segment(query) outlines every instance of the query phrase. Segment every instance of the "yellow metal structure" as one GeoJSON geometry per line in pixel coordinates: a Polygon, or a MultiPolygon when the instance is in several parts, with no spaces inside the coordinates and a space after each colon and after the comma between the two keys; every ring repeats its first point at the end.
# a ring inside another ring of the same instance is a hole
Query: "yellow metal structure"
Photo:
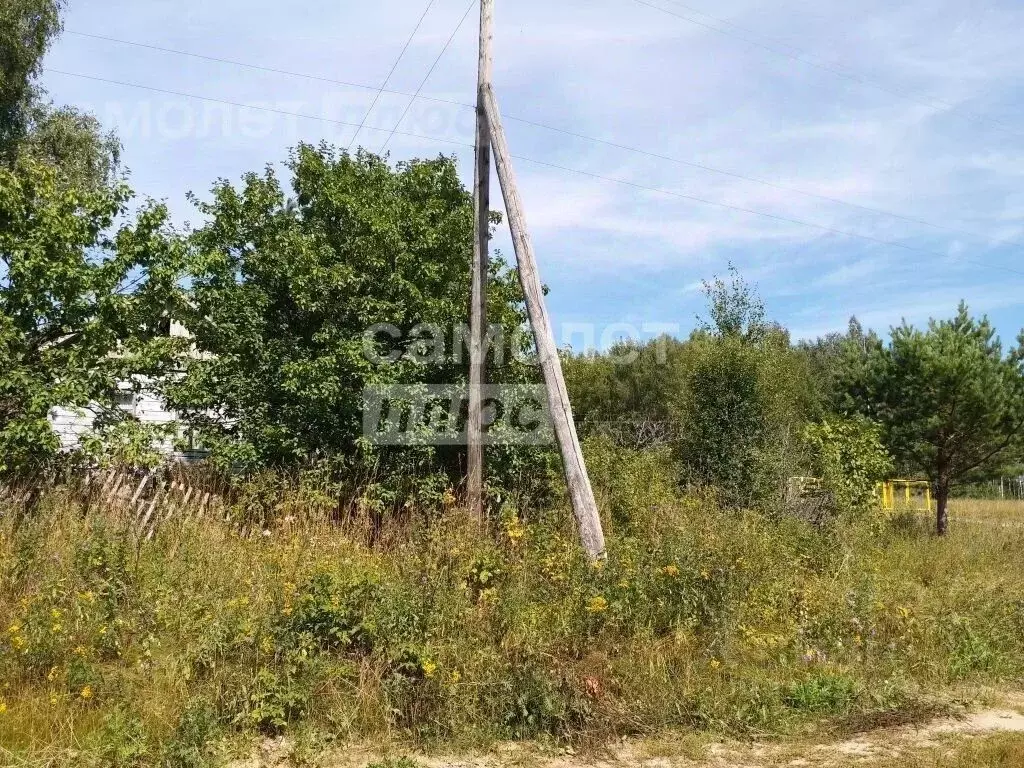
{"type": "Polygon", "coordinates": [[[923,480],[912,480],[894,479],[878,484],[877,491],[882,509],[886,511],[907,511],[918,512],[925,511],[930,512],[934,511],[930,483],[923,480]]]}

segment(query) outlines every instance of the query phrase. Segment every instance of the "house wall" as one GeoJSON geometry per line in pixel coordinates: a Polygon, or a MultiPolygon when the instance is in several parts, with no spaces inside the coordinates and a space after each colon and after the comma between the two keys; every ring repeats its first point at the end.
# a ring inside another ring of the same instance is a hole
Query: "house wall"
{"type": "MultiPolygon", "coordinates": [[[[119,385],[122,401],[118,406],[127,414],[145,425],[164,425],[177,421],[177,416],[168,410],[160,398],[154,393],[146,389],[148,381],[142,380],[142,392],[133,393],[133,382],[124,382],[119,385]]],[[[60,441],[63,450],[70,451],[80,446],[83,437],[92,431],[96,416],[94,412],[88,409],[76,409],[57,407],[50,412],[49,420],[60,441]]],[[[164,455],[181,459],[194,459],[202,456],[202,451],[191,451],[186,454],[179,454],[175,452],[172,438],[162,442],[157,448],[164,455]]],[[[176,321],[170,321],[166,331],[171,337],[186,338],[190,335],[185,327],[176,321]]]]}

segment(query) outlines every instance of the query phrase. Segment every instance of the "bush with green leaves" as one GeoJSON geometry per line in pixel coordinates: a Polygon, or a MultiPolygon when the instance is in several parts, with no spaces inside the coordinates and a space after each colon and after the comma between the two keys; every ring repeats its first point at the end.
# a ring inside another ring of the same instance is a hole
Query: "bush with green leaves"
{"type": "Polygon", "coordinates": [[[879,426],[865,419],[833,419],[810,424],[804,429],[803,437],[812,473],[821,479],[835,512],[841,514],[853,514],[862,513],[877,505],[876,486],[891,475],[893,463],[882,442],[882,431],[879,426]]]}
{"type": "MultiPolygon", "coordinates": [[[[288,165],[292,188],[289,194],[273,171],[245,175],[241,187],[219,182],[208,202],[195,201],[208,223],[193,234],[189,265],[189,307],[181,319],[191,331],[196,351],[182,376],[164,382],[164,395],[221,466],[254,470],[266,467],[300,468],[331,462],[340,478],[358,476],[379,488],[373,499],[384,509],[399,509],[417,490],[444,476],[448,481],[435,487],[437,498],[459,479],[465,465],[464,448],[417,445],[398,448],[375,445],[364,432],[365,394],[392,386],[459,385],[467,380],[468,354],[462,334],[469,299],[473,222],[471,196],[460,180],[452,157],[404,162],[393,167],[376,155],[302,145],[295,150],[288,165]]],[[[536,381],[538,371],[515,357],[530,348],[518,279],[499,257],[492,260],[489,284],[489,321],[504,331],[503,349],[491,355],[487,381],[496,385],[536,381]]],[[[541,453],[535,450],[495,450],[488,475],[495,488],[529,487],[539,474],[523,470],[541,453]]]]}
{"type": "Polygon", "coordinates": [[[754,289],[733,270],[730,282],[718,279],[706,285],[708,317],[686,342],[661,337],[644,345],[619,345],[605,354],[568,357],[566,378],[585,434],[608,437],[624,448],[670,448],[676,464],[677,481],[681,484],[713,490],[722,502],[734,507],[776,507],[781,500],[787,477],[798,473],[799,435],[814,402],[806,358],[791,346],[786,330],[766,320],[765,309],[754,289]]]}
{"type": "Polygon", "coordinates": [[[157,204],[144,209],[133,222],[114,227],[118,219],[127,215],[130,192],[125,186],[91,191],[61,189],[55,168],[27,160],[11,170],[0,167],[0,357],[5,362],[0,370],[0,474],[22,471],[54,456],[60,445],[48,419],[55,406],[94,410],[99,429],[115,427],[125,419],[113,402],[120,382],[130,381],[142,387],[140,376],[159,376],[173,364],[179,345],[158,333],[161,321],[174,306],[184,245],[167,226],[167,209],[157,204]],[[137,274],[138,285],[126,291],[128,279],[137,274]]]}

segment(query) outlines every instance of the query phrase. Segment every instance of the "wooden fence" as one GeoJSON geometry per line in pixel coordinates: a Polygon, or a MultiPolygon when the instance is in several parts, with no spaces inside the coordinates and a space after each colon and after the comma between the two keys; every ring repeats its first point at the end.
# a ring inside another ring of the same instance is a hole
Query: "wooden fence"
{"type": "MultiPolygon", "coordinates": [[[[163,473],[126,470],[88,472],[76,482],[63,486],[80,504],[84,515],[95,513],[113,514],[129,520],[141,538],[152,539],[163,524],[173,519],[183,522],[207,519],[228,519],[229,503],[220,493],[194,485],[184,478],[169,478],[163,473]]],[[[3,507],[18,512],[26,512],[45,489],[52,489],[55,485],[38,480],[32,483],[10,486],[0,485],[0,515],[3,507]]]]}

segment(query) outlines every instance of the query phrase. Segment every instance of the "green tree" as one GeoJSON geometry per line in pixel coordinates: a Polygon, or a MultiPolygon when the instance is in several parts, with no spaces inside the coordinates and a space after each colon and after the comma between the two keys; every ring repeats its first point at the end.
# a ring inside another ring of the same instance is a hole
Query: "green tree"
{"type": "MultiPolygon", "coordinates": [[[[196,202],[209,223],[195,234],[189,311],[185,319],[198,353],[182,379],[167,385],[168,398],[222,461],[249,466],[286,466],[369,450],[361,441],[364,388],[384,384],[457,383],[464,379],[469,357],[454,361],[456,331],[467,318],[473,221],[470,196],[459,180],[452,158],[402,163],[395,170],[376,155],[339,153],[328,147],[300,146],[291,157],[292,191],[288,196],[273,171],[245,176],[241,189],[222,181],[214,188],[211,202],[196,202]]],[[[525,322],[515,275],[495,261],[491,276],[490,319],[512,332],[525,322]]],[[[491,373],[492,383],[515,368],[508,365],[491,373]]]]}
{"type": "Polygon", "coordinates": [[[808,385],[815,419],[825,420],[834,415],[849,410],[849,394],[846,388],[851,370],[863,364],[870,350],[879,348],[882,344],[881,338],[873,331],[865,331],[857,318],[853,317],[849,321],[847,333],[832,333],[812,341],[801,341],[797,346],[797,352],[805,358],[808,371],[808,385]]]}
{"type": "Polygon", "coordinates": [[[48,419],[53,407],[92,408],[102,416],[116,415],[113,399],[119,381],[135,376],[160,375],[173,362],[174,344],[160,333],[161,320],[174,310],[177,277],[184,246],[167,227],[167,211],[157,204],[145,208],[133,223],[114,228],[115,222],[126,216],[130,192],[124,185],[89,191],[64,188],[54,167],[22,159],[14,170],[0,169],[0,473],[23,469],[53,454],[59,446],[48,419]]]}
{"type": "Polygon", "coordinates": [[[63,4],[60,0],[6,0],[0,7],[0,153],[9,163],[16,155],[16,148],[28,129],[32,110],[40,95],[35,83],[41,70],[42,59],[53,40],[61,30],[60,14],[63,4]]]}
{"type": "Polygon", "coordinates": [[[708,319],[698,318],[698,327],[707,334],[725,338],[737,338],[749,343],[757,343],[765,339],[773,328],[766,318],[765,307],[756,289],[744,280],[735,266],[730,263],[729,268],[730,278],[727,283],[721,276],[704,282],[704,292],[708,302],[708,319]]]}
{"type": "Polygon", "coordinates": [[[56,107],[47,101],[45,93],[38,83],[43,57],[62,29],[61,15],[65,0],[5,0],[0,6],[0,164],[12,169],[20,158],[28,158],[47,163],[58,169],[63,184],[89,188],[108,185],[114,182],[120,155],[120,145],[114,133],[104,133],[96,118],[71,107],[56,107]]]}
{"type": "Polygon", "coordinates": [[[941,321],[931,320],[925,332],[906,324],[892,329],[890,344],[869,348],[863,358],[849,369],[846,380],[849,407],[883,425],[887,447],[904,469],[925,473],[934,484],[937,501],[937,532],[943,536],[948,530],[948,501],[953,483],[997,470],[1019,449],[1024,422],[1024,332],[1019,339],[1020,344],[1007,355],[987,318],[976,319],[962,303],[954,319],[941,321]]]}
{"type": "Polygon", "coordinates": [[[705,283],[709,314],[686,342],[662,337],[646,344],[620,345],[604,353],[569,357],[566,367],[568,385],[584,432],[613,437],[621,447],[642,448],[670,444],[680,481],[717,488],[724,502],[733,506],[769,505],[781,501],[787,477],[795,471],[801,430],[813,400],[808,358],[790,347],[788,332],[767,320],[765,309],[754,287],[747,284],[732,266],[729,277],[705,283]]]}
{"type": "Polygon", "coordinates": [[[671,406],[675,383],[669,373],[685,344],[673,338],[664,336],[645,343],[630,341],[615,344],[604,353],[591,351],[576,355],[571,353],[563,356],[563,366],[578,426],[582,433],[612,438],[620,446],[640,449],[668,444],[677,430],[671,406]]]}
{"type": "Polygon", "coordinates": [[[97,118],[72,107],[56,107],[51,104],[37,104],[32,110],[30,127],[20,143],[20,157],[29,158],[49,165],[58,170],[60,182],[66,186],[85,189],[111,186],[117,182],[120,164],[121,144],[114,132],[104,132],[97,118]]]}
{"type": "Polygon", "coordinates": [[[806,361],[792,349],[787,330],[766,320],[765,308],[754,287],[747,284],[732,266],[730,279],[705,283],[709,317],[693,335],[673,367],[674,392],[673,407],[678,423],[677,453],[686,481],[717,487],[726,503],[736,506],[763,506],[782,501],[786,478],[793,472],[797,458],[797,444],[808,406],[806,361]]]}
{"type": "Polygon", "coordinates": [[[806,417],[806,375],[802,359],[792,351],[786,332],[775,328],[755,342],[738,335],[695,334],[672,372],[676,386],[672,406],[679,427],[676,451],[685,481],[717,487],[725,503],[734,506],[764,506],[781,501],[787,477],[794,473],[800,429],[806,417]]]}

